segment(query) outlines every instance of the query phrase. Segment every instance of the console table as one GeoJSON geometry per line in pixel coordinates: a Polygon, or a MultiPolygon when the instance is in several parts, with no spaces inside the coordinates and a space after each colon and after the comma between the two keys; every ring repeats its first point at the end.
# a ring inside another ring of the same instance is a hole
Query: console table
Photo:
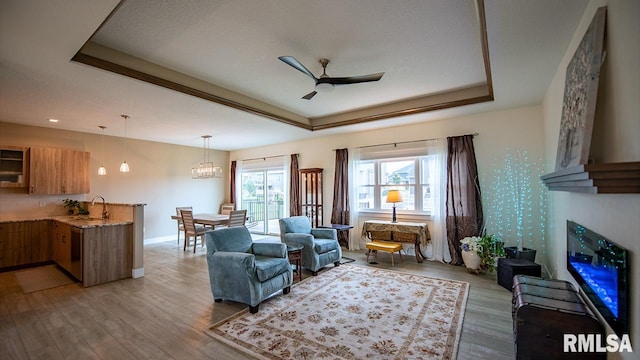
{"type": "Polygon", "coordinates": [[[417,262],[421,262],[426,258],[421,251],[420,245],[426,246],[431,239],[429,231],[426,223],[399,222],[395,222],[376,220],[368,220],[364,222],[361,235],[366,239],[368,231],[391,231],[391,237],[390,241],[401,242],[414,243],[415,247],[415,254],[417,262]],[[393,232],[415,234],[415,236],[411,239],[404,237],[393,237],[393,232]]]}

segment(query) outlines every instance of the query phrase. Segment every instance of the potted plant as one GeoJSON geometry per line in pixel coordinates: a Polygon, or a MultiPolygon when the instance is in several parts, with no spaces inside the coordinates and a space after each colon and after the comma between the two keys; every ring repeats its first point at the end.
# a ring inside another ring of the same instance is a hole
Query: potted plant
{"type": "Polygon", "coordinates": [[[478,274],[482,272],[487,272],[491,273],[495,271],[496,267],[496,257],[504,256],[504,249],[501,241],[497,241],[493,235],[485,235],[479,236],[467,237],[461,240],[461,247],[463,260],[468,271],[474,273],[478,274]]]}
{"type": "Polygon", "coordinates": [[[67,214],[72,215],[88,215],[89,211],[85,208],[83,207],[79,201],[70,199],[69,200],[68,198],[63,200],[64,207],[67,209],[67,214]]]}

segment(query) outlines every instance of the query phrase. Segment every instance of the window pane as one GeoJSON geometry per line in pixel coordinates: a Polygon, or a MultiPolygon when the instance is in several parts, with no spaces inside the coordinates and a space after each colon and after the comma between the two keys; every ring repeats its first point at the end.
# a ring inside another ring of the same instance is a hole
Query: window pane
{"type": "Polygon", "coordinates": [[[375,207],[374,190],[374,186],[360,186],[358,193],[358,209],[374,209],[375,207]]]}
{"type": "Polygon", "coordinates": [[[421,174],[420,173],[421,178],[420,181],[422,185],[422,211],[426,212],[431,213],[433,206],[433,198],[431,193],[430,178],[430,167],[433,166],[432,160],[431,162],[432,157],[422,157],[421,160],[420,170],[421,174]]]}
{"type": "Polygon", "coordinates": [[[358,169],[358,183],[362,185],[375,185],[375,162],[368,161],[366,162],[360,162],[358,169]]]}
{"type": "Polygon", "coordinates": [[[381,189],[381,209],[390,209],[393,207],[393,203],[387,203],[386,198],[388,191],[392,189],[400,190],[400,193],[402,198],[402,202],[396,203],[396,208],[402,210],[415,210],[415,194],[414,187],[383,186],[381,189]]]}
{"type": "Polygon", "coordinates": [[[415,173],[415,162],[412,160],[402,160],[400,161],[382,161],[380,164],[381,173],[380,182],[382,184],[416,184],[415,173]]]}

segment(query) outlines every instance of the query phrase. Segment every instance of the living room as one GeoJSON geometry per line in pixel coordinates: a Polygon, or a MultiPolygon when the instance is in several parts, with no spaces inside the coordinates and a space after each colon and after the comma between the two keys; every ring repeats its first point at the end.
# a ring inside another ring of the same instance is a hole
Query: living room
{"type": "MultiPolygon", "coordinates": [[[[56,129],[14,123],[11,118],[0,118],[0,144],[75,148],[90,152],[92,170],[104,163],[108,171],[108,178],[91,173],[91,193],[84,195],[30,195],[14,189],[0,189],[0,217],[33,215],[58,215],[63,213],[62,200],[67,197],[87,202],[95,195],[102,195],[111,203],[145,203],[144,241],[175,241],[175,221],[170,219],[176,206],[191,205],[199,212],[216,213],[220,204],[229,200],[229,165],[231,161],[294,154],[299,154],[300,168],[318,167],[325,170],[325,204],[331,204],[335,153],[333,149],[358,147],[478,133],[474,141],[484,200],[491,199],[491,178],[496,169],[500,169],[509,153],[526,152],[530,160],[544,163],[544,174],[554,171],[557,151],[565,80],[565,69],[598,7],[607,5],[607,54],[601,73],[591,153],[596,163],[639,161],[640,157],[639,133],[640,93],[640,51],[638,27],[635,23],[640,11],[635,1],[589,1],[574,33],[541,101],[536,104],[495,111],[483,111],[483,104],[467,105],[478,111],[462,116],[447,116],[448,110],[440,111],[436,120],[425,114],[422,122],[340,134],[328,134],[321,137],[228,151],[215,150],[215,142],[209,153],[213,161],[224,165],[224,178],[209,180],[191,180],[190,169],[202,159],[202,148],[139,140],[134,136],[145,131],[133,115],[128,124],[128,138],[123,132],[119,109],[114,109],[113,123],[106,124],[105,135],[56,129]],[[118,173],[117,166],[126,158],[132,170],[127,174],[118,173]]],[[[572,279],[566,268],[566,220],[573,220],[607,237],[630,251],[632,264],[640,262],[640,222],[640,198],[638,194],[590,194],[550,191],[547,214],[545,242],[538,244],[538,262],[545,265],[549,276],[567,280],[572,279]]],[[[638,311],[639,296],[636,288],[631,293],[631,337],[634,345],[640,343],[638,311]]],[[[639,266],[633,265],[631,279],[640,279],[639,266]]],[[[270,129],[275,132],[288,125],[273,122],[270,129]]],[[[499,232],[495,224],[487,224],[487,233],[499,232]]],[[[359,229],[353,229],[352,235],[359,234],[359,229]]]]}

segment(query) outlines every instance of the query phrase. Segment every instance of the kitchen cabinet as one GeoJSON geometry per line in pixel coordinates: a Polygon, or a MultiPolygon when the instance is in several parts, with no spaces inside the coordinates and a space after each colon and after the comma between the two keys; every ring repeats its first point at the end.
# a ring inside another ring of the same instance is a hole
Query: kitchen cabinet
{"type": "Polygon", "coordinates": [[[20,222],[14,222],[0,223],[0,268],[22,265],[27,264],[31,262],[31,247],[30,226],[29,222],[22,221],[20,222]]]}
{"type": "Polygon", "coordinates": [[[86,152],[69,149],[31,147],[29,157],[29,194],[81,194],[90,192],[90,153],[86,152]]]}
{"type": "Polygon", "coordinates": [[[30,224],[31,250],[31,263],[36,263],[45,262],[53,260],[53,243],[51,233],[52,221],[46,220],[39,220],[35,221],[31,221],[30,224]]]}
{"type": "Polygon", "coordinates": [[[0,187],[26,187],[27,183],[28,157],[28,148],[9,146],[0,146],[0,187]]]}
{"type": "Polygon", "coordinates": [[[56,263],[69,272],[71,272],[71,225],[60,222],[55,222],[54,228],[53,245],[53,259],[56,263]]]}
{"type": "Polygon", "coordinates": [[[131,277],[133,265],[133,225],[128,224],[124,225],[118,225],[86,228],[82,229],[83,233],[82,250],[82,282],[84,287],[90,286],[131,277]]]}

